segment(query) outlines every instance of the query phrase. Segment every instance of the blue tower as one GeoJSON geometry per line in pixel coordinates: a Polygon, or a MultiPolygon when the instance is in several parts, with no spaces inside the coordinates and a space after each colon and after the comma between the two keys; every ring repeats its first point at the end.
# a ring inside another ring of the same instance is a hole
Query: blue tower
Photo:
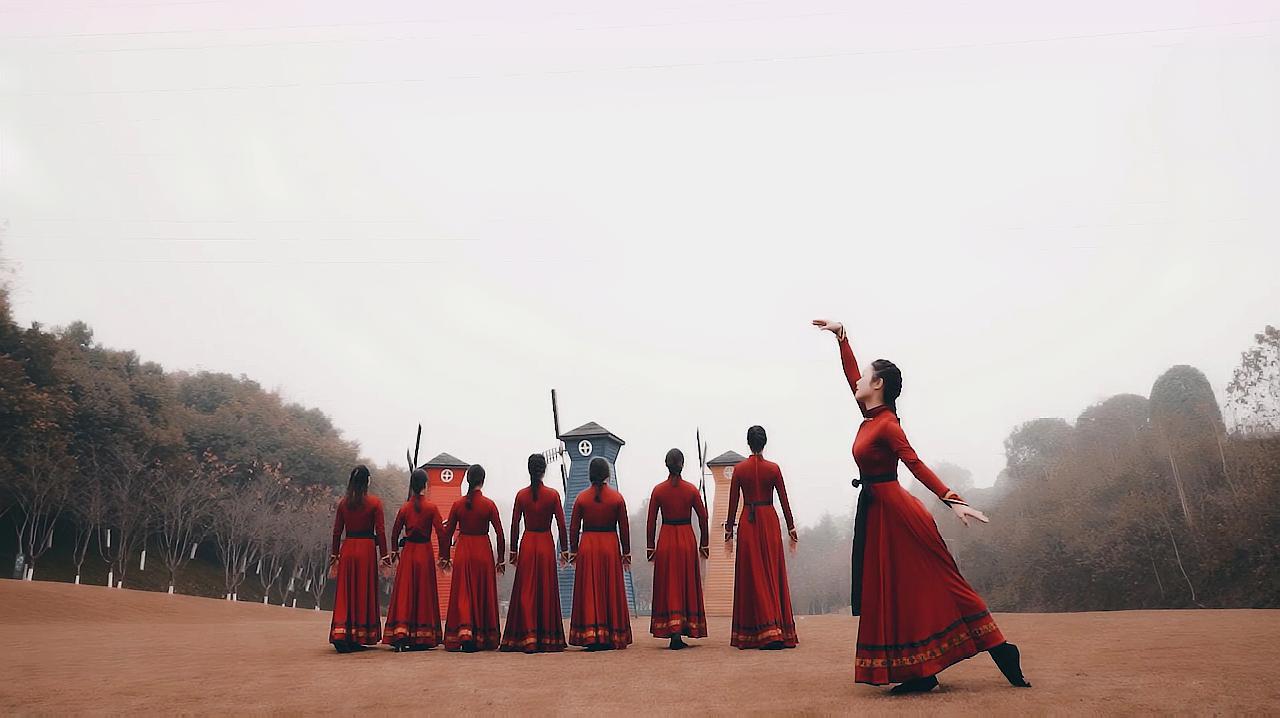
{"type": "MultiPolygon", "coordinates": [[[[616,460],[624,441],[595,422],[590,422],[558,437],[564,444],[564,451],[570,462],[569,474],[566,494],[563,498],[566,521],[571,515],[573,504],[578,494],[590,487],[588,467],[592,458],[603,457],[610,465],[613,487],[620,490],[616,468],[616,460]]],[[[562,616],[568,618],[571,612],[575,568],[571,565],[559,570],[558,577],[562,616]]],[[[636,607],[632,575],[629,569],[624,573],[627,595],[632,615],[636,614],[636,607]]],[[[633,556],[638,547],[632,546],[633,556]]]]}

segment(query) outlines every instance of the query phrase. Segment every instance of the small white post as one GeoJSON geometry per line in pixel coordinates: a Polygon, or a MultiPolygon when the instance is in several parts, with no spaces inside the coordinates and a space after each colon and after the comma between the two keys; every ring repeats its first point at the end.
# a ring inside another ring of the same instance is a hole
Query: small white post
{"type": "Polygon", "coordinates": [[[229,592],[225,594],[224,599],[228,601],[231,600],[231,595],[229,592]]]}
{"type": "Polygon", "coordinates": [[[106,586],[110,587],[114,586],[113,571],[109,571],[106,586]]]}
{"type": "Polygon", "coordinates": [[[319,608],[318,604],[314,607],[314,611],[320,611],[320,606],[319,608]]]}
{"type": "Polygon", "coordinates": [[[198,544],[192,543],[191,548],[189,559],[194,559],[196,552],[198,544]]]}
{"type": "Polygon", "coordinates": [[[123,589],[123,579],[121,579],[117,584],[116,588],[119,589],[123,589]]]}
{"type": "Polygon", "coordinates": [[[140,571],[145,570],[146,550],[144,548],[141,552],[139,569],[140,571]]]}
{"type": "Polygon", "coordinates": [[[263,598],[263,604],[266,605],[268,604],[268,596],[264,595],[263,598]]]}
{"type": "Polygon", "coordinates": [[[175,592],[175,588],[173,584],[170,584],[168,588],[168,594],[173,596],[175,592]]]}
{"type": "Polygon", "coordinates": [[[33,575],[34,567],[28,567],[25,573],[24,578],[25,581],[33,581],[33,575]]]}
{"type": "Polygon", "coordinates": [[[81,579],[80,574],[76,574],[74,581],[74,585],[79,585],[81,581],[81,579]]]}
{"type": "Polygon", "coordinates": [[[238,601],[238,592],[233,592],[232,595],[232,601],[238,601]]]}
{"type": "Polygon", "coordinates": [[[296,597],[292,599],[292,605],[291,607],[296,609],[297,607],[297,599],[296,597]]]}

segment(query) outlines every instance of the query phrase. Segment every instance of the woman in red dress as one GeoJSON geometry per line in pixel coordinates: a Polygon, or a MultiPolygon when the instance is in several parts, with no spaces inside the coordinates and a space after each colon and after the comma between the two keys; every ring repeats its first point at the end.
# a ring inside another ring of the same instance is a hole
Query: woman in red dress
{"type": "Polygon", "coordinates": [[[648,561],[654,562],[651,634],[658,638],[669,638],[669,649],[678,650],[687,646],[682,637],[700,638],[708,635],[700,570],[700,558],[709,558],[709,533],[706,508],[697,487],[681,478],[684,462],[683,452],[674,448],[666,454],[665,461],[669,477],[653,489],[648,508],[646,527],[648,561]],[[698,517],[701,536],[696,544],[690,520],[695,512],[698,517]],[[658,513],[662,514],[662,531],[654,548],[658,513]]]}
{"type": "Polygon", "coordinates": [[[928,510],[897,482],[896,470],[899,460],[931,491],[947,504],[967,527],[970,517],[985,523],[989,520],[947,487],[917,456],[901,428],[895,407],[902,388],[902,372],[890,361],[879,359],[860,371],[841,324],[817,319],[813,324],[836,335],[846,378],[864,417],[852,447],[860,475],[854,486],[861,485],[855,519],[852,594],[853,615],[860,615],[855,662],[855,681],[877,685],[896,683],[893,693],[925,692],[939,685],[935,675],[954,663],[988,650],[1001,671],[1013,686],[1031,687],[1022,675],[1017,647],[1006,641],[982,600],[961,575],[928,510]]]}
{"type": "Polygon", "coordinates": [[[447,555],[442,520],[437,506],[422,496],[428,480],[426,470],[415,468],[410,477],[411,498],[399,509],[393,523],[391,546],[397,546],[402,528],[405,532],[403,549],[391,552],[390,562],[399,561],[383,634],[383,643],[393,646],[397,652],[409,650],[427,650],[439,644],[442,638],[436,571],[436,558],[432,552],[431,539],[433,531],[437,537],[441,560],[447,555]]]}
{"type": "Polygon", "coordinates": [[[472,465],[467,471],[468,492],[452,505],[445,531],[445,547],[451,543],[455,532],[459,530],[461,534],[454,548],[452,561],[445,559],[445,565],[452,569],[450,598],[446,621],[445,644],[447,650],[470,652],[499,648],[500,630],[496,574],[504,572],[505,562],[495,563],[493,548],[489,540],[489,526],[496,532],[498,556],[505,556],[505,540],[496,504],[481,493],[486,471],[479,465],[472,465]]]}
{"type": "Polygon", "coordinates": [[[542,485],[547,465],[545,458],[539,454],[533,454],[527,459],[531,485],[517,492],[514,504],[510,536],[512,549],[509,563],[515,566],[515,576],[500,651],[561,652],[566,646],[559,597],[556,544],[551,535],[551,524],[554,517],[558,530],[559,544],[562,548],[561,561],[567,561],[567,533],[560,495],[553,489],[542,485]],[[521,519],[525,521],[525,533],[521,536],[521,519]]]}
{"type": "Polygon", "coordinates": [[[569,561],[575,565],[575,575],[569,637],[568,644],[586,647],[588,651],[623,649],[632,642],[629,604],[625,586],[624,571],[631,561],[628,517],[625,502],[621,494],[607,485],[610,472],[608,462],[597,456],[589,463],[589,478],[592,486],[577,496],[571,513],[569,561]]]}
{"type": "Polygon", "coordinates": [[[331,571],[336,568],[335,599],[329,639],[339,653],[353,652],[378,643],[381,636],[378,579],[378,558],[386,553],[383,507],[379,498],[368,494],[370,472],[365,465],[357,465],[350,474],[346,495],[338,503],[332,535],[331,571]]]}
{"type": "Polygon", "coordinates": [[[762,426],[748,428],[747,441],[753,455],[736,465],[730,482],[728,516],[725,527],[725,543],[732,542],[740,493],[745,504],[744,520],[738,529],[731,636],[731,645],[743,649],[757,648],[771,650],[796,647],[798,643],[789,591],[779,520],[773,505],[773,496],[776,491],[782,507],[792,548],[796,546],[798,538],[781,471],[777,464],[764,459],[762,452],[767,442],[767,434],[762,426]]]}

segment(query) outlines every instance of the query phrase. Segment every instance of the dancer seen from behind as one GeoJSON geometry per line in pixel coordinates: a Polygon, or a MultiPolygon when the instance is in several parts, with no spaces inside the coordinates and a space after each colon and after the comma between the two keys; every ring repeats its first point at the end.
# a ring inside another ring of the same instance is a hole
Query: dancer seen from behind
{"type": "Polygon", "coordinates": [[[737,529],[736,557],[731,635],[731,645],[743,649],[754,648],[772,650],[797,647],[798,642],[790,596],[779,518],[772,504],[775,492],[781,504],[793,550],[799,540],[780,467],[762,456],[768,437],[764,427],[756,425],[747,430],[747,441],[752,455],[734,467],[729,493],[728,518],[724,526],[726,547],[733,551],[734,526],[740,495],[745,505],[742,521],[737,529]]]}
{"type": "Polygon", "coordinates": [[[398,563],[383,635],[383,643],[390,645],[398,652],[409,650],[427,650],[439,644],[442,638],[436,568],[437,562],[432,550],[432,534],[436,534],[441,561],[448,555],[442,520],[438,508],[423,496],[428,479],[427,472],[420,468],[413,471],[410,478],[410,499],[401,506],[394,520],[391,538],[392,545],[397,547],[402,529],[404,533],[403,547],[398,551],[393,550],[387,559],[388,563],[398,563]]]}
{"type": "Polygon", "coordinates": [[[378,643],[382,636],[379,604],[378,567],[379,557],[387,553],[382,502],[375,496],[368,494],[370,472],[366,466],[358,465],[351,471],[345,496],[338,502],[332,534],[332,549],[329,564],[331,574],[335,574],[335,595],[329,639],[339,653],[353,652],[378,643]]]}
{"type": "Polygon", "coordinates": [[[629,526],[626,505],[621,494],[607,485],[610,474],[609,463],[597,456],[589,464],[589,478],[592,485],[576,497],[570,520],[570,561],[575,567],[573,598],[568,643],[585,647],[589,651],[624,649],[632,642],[629,605],[623,571],[631,563],[629,526]]]}
{"type": "Polygon", "coordinates": [[[667,452],[665,461],[669,476],[652,490],[648,509],[646,527],[648,561],[654,562],[651,632],[655,638],[669,638],[669,646],[673,651],[687,647],[682,637],[701,638],[708,635],[699,560],[709,557],[709,533],[706,507],[696,486],[681,479],[685,455],[678,449],[674,448],[667,452]],[[700,529],[700,541],[696,543],[691,524],[692,516],[696,513],[700,529]],[[661,533],[655,538],[658,514],[662,516],[661,533]]]}
{"type": "Polygon", "coordinates": [[[880,358],[863,369],[858,366],[841,323],[817,319],[812,324],[835,335],[847,380],[864,418],[853,443],[853,455],[861,477],[854,483],[861,486],[856,510],[851,599],[854,615],[860,615],[855,658],[855,680],[876,685],[896,683],[893,693],[925,692],[939,685],[935,675],[956,662],[988,651],[1005,677],[1015,687],[1031,687],[1021,672],[1019,650],[1005,640],[983,601],[961,575],[928,510],[897,481],[896,468],[900,460],[920,482],[947,504],[967,527],[971,518],[986,523],[987,517],[971,507],[945,484],[920,460],[904,434],[895,406],[903,387],[902,371],[891,362],[880,358]]]}
{"type": "Polygon", "coordinates": [[[561,564],[568,561],[568,539],[561,498],[558,492],[542,483],[548,463],[541,454],[531,454],[527,460],[531,484],[517,493],[514,504],[510,533],[511,549],[510,563],[515,567],[515,576],[500,650],[530,653],[564,651],[566,644],[561,614],[558,583],[556,543],[551,534],[553,517],[558,531],[561,564]],[[520,535],[522,519],[524,523],[524,535],[520,535]]]}
{"type": "Polygon", "coordinates": [[[451,560],[446,559],[442,565],[452,572],[450,597],[445,629],[445,646],[447,650],[469,652],[498,649],[500,640],[499,613],[496,574],[504,572],[505,564],[501,559],[495,564],[495,555],[489,539],[489,526],[493,528],[497,538],[497,556],[505,558],[505,540],[497,506],[481,492],[485,477],[484,468],[477,464],[469,467],[466,474],[469,490],[453,503],[445,529],[445,546],[451,545],[455,532],[460,532],[451,560]]]}

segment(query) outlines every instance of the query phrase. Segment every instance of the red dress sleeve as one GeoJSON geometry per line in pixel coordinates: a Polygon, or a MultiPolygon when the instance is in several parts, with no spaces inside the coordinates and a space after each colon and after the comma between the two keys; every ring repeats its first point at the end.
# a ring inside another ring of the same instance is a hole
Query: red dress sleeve
{"type": "Polygon", "coordinates": [[[522,500],[522,494],[518,493],[513,504],[513,508],[510,537],[512,550],[514,551],[518,550],[520,530],[520,523],[523,505],[522,500]]]}
{"type": "MultiPolygon", "coordinates": [[[[843,369],[851,391],[856,393],[856,386],[861,377],[860,371],[856,359],[848,342],[847,338],[840,338],[838,342],[843,369]]],[[[863,402],[857,401],[860,411],[864,417],[867,416],[867,411],[863,402]]]]}
{"type": "Polygon", "coordinates": [[[576,554],[579,542],[582,520],[581,497],[578,497],[575,501],[571,511],[571,515],[569,531],[570,552],[576,554]]]}
{"type": "Polygon", "coordinates": [[[496,534],[497,544],[497,556],[498,563],[505,563],[506,559],[506,546],[504,532],[500,519],[500,513],[495,503],[490,500],[490,522],[496,534]]]}
{"type": "Polygon", "coordinates": [[[387,555],[387,549],[384,514],[382,502],[378,499],[373,506],[373,515],[375,538],[380,557],[387,555]]]}
{"type": "Polygon", "coordinates": [[[331,555],[338,555],[340,548],[342,536],[345,526],[345,519],[344,515],[345,499],[339,501],[335,513],[335,517],[332,534],[332,540],[331,555]]]}
{"type": "Polygon", "coordinates": [[[895,454],[908,468],[913,475],[932,492],[940,498],[946,500],[952,493],[932,470],[920,460],[915,451],[909,443],[899,423],[895,420],[891,420],[885,423],[883,434],[886,442],[895,454]]]}
{"type": "Polygon", "coordinates": [[[451,550],[453,542],[453,537],[457,527],[459,519],[458,514],[458,505],[456,501],[450,508],[450,512],[447,520],[444,526],[444,539],[441,544],[441,554],[442,558],[448,559],[451,554],[451,550]]]}
{"type": "Polygon", "coordinates": [[[737,514],[740,489],[741,489],[738,474],[738,467],[735,467],[731,479],[729,491],[729,501],[727,517],[724,527],[726,534],[730,533],[734,527],[737,514]]]}
{"type": "Polygon", "coordinates": [[[432,515],[431,519],[433,528],[437,537],[437,552],[440,559],[447,559],[449,555],[448,550],[448,544],[445,533],[444,527],[438,507],[431,506],[432,515]]]}
{"type": "Polygon", "coordinates": [[[568,533],[562,503],[557,494],[555,505],[555,518],[558,528],[559,541],[560,551],[568,551],[568,533]]]}
{"type": "Polygon", "coordinates": [[[794,530],[795,526],[791,508],[780,468],[779,467],[775,479],[775,485],[781,505],[788,530],[794,530]]]}
{"type": "Polygon", "coordinates": [[[401,506],[397,513],[393,522],[393,526],[390,538],[390,545],[394,547],[398,545],[400,534],[404,527],[405,521],[405,507],[401,506]]]}
{"type": "Polygon", "coordinates": [[[700,530],[701,534],[700,539],[700,547],[705,548],[709,547],[709,536],[708,515],[706,507],[699,492],[695,488],[693,491],[693,508],[699,520],[700,530]]]}
{"type": "Polygon", "coordinates": [[[656,541],[656,522],[658,510],[659,492],[659,487],[655,487],[651,493],[647,511],[646,530],[646,545],[649,550],[654,549],[656,541]]]}
{"type": "Polygon", "coordinates": [[[630,554],[630,534],[629,519],[624,498],[618,493],[618,527],[621,544],[622,553],[625,555],[630,554]]]}

